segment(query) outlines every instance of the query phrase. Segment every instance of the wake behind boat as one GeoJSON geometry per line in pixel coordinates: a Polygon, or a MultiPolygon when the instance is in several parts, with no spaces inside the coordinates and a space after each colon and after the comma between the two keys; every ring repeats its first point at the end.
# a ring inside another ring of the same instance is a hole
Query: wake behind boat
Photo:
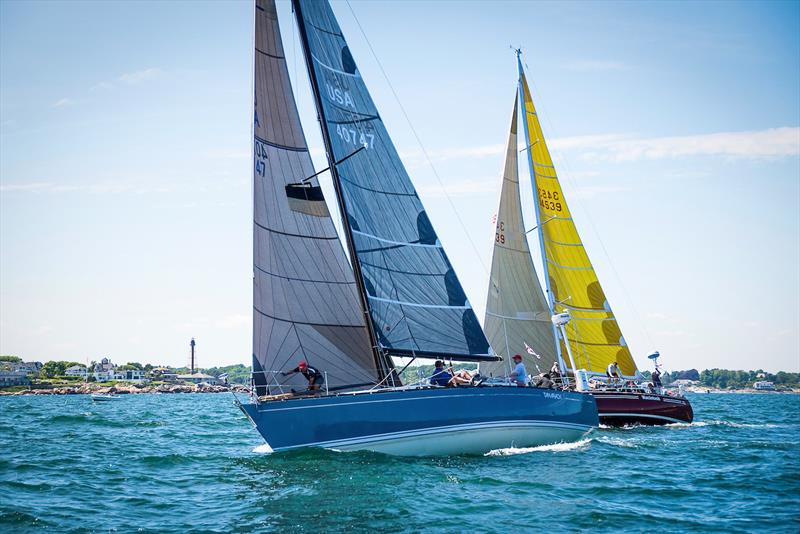
{"type": "Polygon", "coordinates": [[[428,385],[402,386],[393,357],[442,359],[477,362],[497,360],[379,115],[328,2],[295,0],[293,4],[351,262],[344,253],[313,167],[293,97],[273,0],[256,0],[254,154],[254,277],[253,400],[241,407],[274,451],[313,446],[350,450],[365,449],[405,455],[477,453],[510,446],[533,446],[579,439],[598,423],[595,400],[584,394],[515,387],[435,387],[428,385]],[[306,386],[301,371],[317,389],[301,395],[286,392],[306,386]]]}

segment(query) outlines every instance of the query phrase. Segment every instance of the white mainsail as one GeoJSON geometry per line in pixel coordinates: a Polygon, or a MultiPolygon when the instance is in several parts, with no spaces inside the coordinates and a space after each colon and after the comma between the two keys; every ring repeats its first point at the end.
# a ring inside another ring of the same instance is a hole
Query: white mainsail
{"type": "MultiPolygon", "coordinates": [[[[257,0],[255,14],[255,56],[254,179],[253,376],[260,393],[265,393],[265,384],[274,382],[271,372],[293,369],[301,358],[326,373],[329,388],[380,381],[361,308],[353,274],[330,216],[316,178],[306,179],[315,174],[294,99],[283,49],[274,0],[257,0]]],[[[305,382],[302,376],[296,375],[284,382],[300,385],[305,382]]]]}
{"type": "Polygon", "coordinates": [[[520,199],[517,147],[517,117],[518,99],[515,99],[514,108],[508,142],[497,220],[484,326],[490,344],[505,360],[501,362],[481,363],[481,372],[486,375],[500,376],[508,373],[512,355],[521,354],[529,372],[548,370],[555,360],[555,339],[548,306],[533,264],[527,239],[520,199]]]}

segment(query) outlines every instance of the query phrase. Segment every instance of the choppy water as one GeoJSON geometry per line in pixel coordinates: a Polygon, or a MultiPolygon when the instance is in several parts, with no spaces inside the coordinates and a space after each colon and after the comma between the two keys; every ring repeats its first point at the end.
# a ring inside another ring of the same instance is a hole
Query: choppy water
{"type": "Polygon", "coordinates": [[[691,425],[598,430],[578,444],[497,451],[485,457],[401,458],[369,453],[342,453],[321,450],[268,454],[259,435],[232,404],[230,395],[131,395],[117,402],[95,404],[87,397],[0,397],[0,532],[348,532],[383,531],[502,532],[526,530],[572,531],[754,531],[799,532],[800,520],[800,395],[692,395],[697,421],[691,425]]]}

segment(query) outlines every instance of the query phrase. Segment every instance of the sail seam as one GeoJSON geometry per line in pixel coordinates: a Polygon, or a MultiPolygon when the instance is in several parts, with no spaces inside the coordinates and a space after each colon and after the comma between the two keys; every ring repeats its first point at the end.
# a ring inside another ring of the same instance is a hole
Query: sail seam
{"type": "Polygon", "coordinates": [[[269,146],[280,149],[298,152],[307,152],[309,151],[308,147],[295,147],[284,145],[266,140],[258,136],[254,136],[256,140],[269,146]]]}
{"type": "Polygon", "coordinates": [[[310,53],[311,57],[321,66],[335,73],[340,74],[347,76],[357,78],[361,78],[360,74],[355,73],[350,73],[335,68],[328,65],[321,60],[312,53],[310,53]]]}
{"type": "Polygon", "coordinates": [[[565,243],[553,240],[554,239],[547,238],[545,235],[545,240],[550,243],[562,246],[577,247],[582,247],[585,246],[581,243],[565,243]]]}
{"type": "Polygon", "coordinates": [[[428,304],[415,303],[384,298],[368,295],[368,298],[371,300],[404,306],[438,309],[462,309],[464,310],[471,309],[471,306],[466,305],[462,306],[440,305],[428,304]]]}
{"type": "Polygon", "coordinates": [[[408,246],[416,247],[433,248],[440,249],[441,247],[440,243],[432,244],[427,244],[411,242],[400,242],[386,239],[370,234],[356,230],[352,230],[352,233],[364,236],[365,237],[393,245],[408,246]]]}
{"type": "Polygon", "coordinates": [[[325,33],[339,37],[344,38],[343,34],[331,31],[320,27],[309,21],[308,18],[304,17],[303,16],[303,20],[308,24],[318,30],[324,33],[325,33]]]}
{"type": "Polygon", "coordinates": [[[271,58],[278,59],[285,59],[285,56],[277,56],[264,51],[259,49],[260,48],[255,48],[256,51],[262,54],[271,58]]]}
{"type": "Polygon", "coordinates": [[[591,271],[595,270],[591,266],[587,267],[572,267],[561,265],[549,259],[546,259],[548,263],[562,269],[568,270],[579,271],[591,271]]]}
{"type": "Polygon", "coordinates": [[[274,316],[264,312],[254,305],[253,309],[261,315],[277,321],[288,323],[322,327],[347,328],[363,328],[363,325],[349,325],[338,323],[322,323],[299,321],[294,319],[290,319],[274,316]]]}
{"type": "Polygon", "coordinates": [[[304,282],[327,284],[333,284],[348,285],[355,284],[355,281],[339,281],[319,280],[300,278],[286,276],[270,272],[254,264],[254,267],[259,271],[268,275],[275,277],[293,281],[304,282]]]}
{"type": "Polygon", "coordinates": [[[384,191],[367,187],[359,184],[351,180],[345,178],[340,175],[340,180],[350,184],[360,189],[371,192],[381,194],[398,196],[402,196],[417,197],[417,193],[392,192],[388,191],[384,191]]]}
{"type": "Polygon", "coordinates": [[[589,346],[595,346],[600,347],[604,346],[611,347],[626,347],[617,343],[593,343],[576,339],[573,339],[569,341],[577,344],[589,346]]]}
{"type": "Polygon", "coordinates": [[[265,226],[254,220],[254,224],[258,227],[262,229],[266,230],[272,233],[294,237],[322,240],[338,240],[338,236],[331,237],[319,236],[308,235],[285,232],[273,229],[265,226]]]}
{"type": "MultiPolygon", "coordinates": [[[[504,319],[520,321],[537,322],[548,322],[550,321],[549,317],[539,319],[534,317],[532,318],[527,318],[507,316],[486,311],[486,315],[489,315],[495,317],[504,319]]],[[[543,311],[538,313],[544,313],[543,311]]],[[[532,313],[537,313],[536,311],[532,313]]]]}
{"type": "Polygon", "coordinates": [[[366,262],[362,260],[361,263],[366,266],[381,270],[383,270],[400,274],[405,274],[417,276],[428,276],[441,277],[446,273],[423,273],[407,271],[404,271],[396,269],[392,269],[388,267],[384,267],[379,265],[366,262]]]}

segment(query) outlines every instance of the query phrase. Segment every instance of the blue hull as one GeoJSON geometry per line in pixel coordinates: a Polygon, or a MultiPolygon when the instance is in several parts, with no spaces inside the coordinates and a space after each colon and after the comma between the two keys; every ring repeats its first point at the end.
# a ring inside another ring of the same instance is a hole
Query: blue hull
{"type": "Polygon", "coordinates": [[[240,406],[273,450],[279,451],[305,447],[320,447],[344,450],[370,450],[399,455],[478,454],[506,447],[526,447],[578,440],[599,423],[595,398],[589,395],[574,392],[512,387],[465,387],[461,388],[434,388],[399,390],[270,401],[256,404],[247,404],[240,406]]]}

